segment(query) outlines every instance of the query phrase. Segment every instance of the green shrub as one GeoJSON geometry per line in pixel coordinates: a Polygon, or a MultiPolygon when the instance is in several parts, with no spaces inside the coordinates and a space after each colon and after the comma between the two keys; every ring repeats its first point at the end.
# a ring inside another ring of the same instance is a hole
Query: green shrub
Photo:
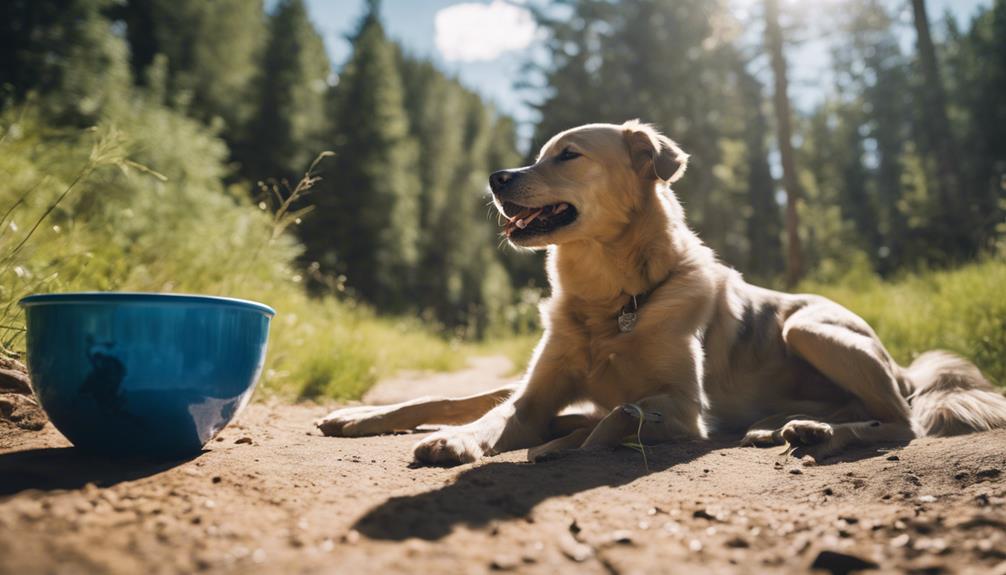
{"type": "Polygon", "coordinates": [[[284,222],[275,222],[271,211],[253,203],[244,187],[225,188],[227,150],[222,140],[198,123],[164,107],[139,99],[105,119],[103,126],[83,133],[54,130],[36,113],[0,114],[0,192],[0,247],[0,345],[18,351],[23,345],[23,316],[15,302],[28,293],[83,290],[121,290],[204,293],[247,298],[265,302],[277,309],[262,390],[287,397],[358,397],[380,377],[404,368],[446,370],[463,366],[466,350],[413,321],[376,318],[372,311],[349,300],[307,297],[294,262],[301,248],[288,234],[277,233],[284,222]]]}

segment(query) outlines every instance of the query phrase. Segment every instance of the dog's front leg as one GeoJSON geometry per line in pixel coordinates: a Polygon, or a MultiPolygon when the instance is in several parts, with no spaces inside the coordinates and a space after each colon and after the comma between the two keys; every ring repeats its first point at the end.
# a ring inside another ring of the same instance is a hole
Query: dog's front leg
{"type": "Polygon", "coordinates": [[[452,465],[476,461],[482,456],[531,447],[544,443],[548,439],[550,422],[558,412],[576,398],[574,387],[575,378],[566,355],[554,343],[550,344],[546,335],[540,353],[529,371],[526,385],[512,397],[491,410],[474,422],[459,426],[445,428],[425,438],[415,446],[414,455],[417,462],[436,465],[452,465]]]}
{"type": "Polygon", "coordinates": [[[623,405],[615,408],[596,426],[582,444],[583,448],[620,445],[629,437],[648,443],[656,443],[673,440],[702,438],[705,434],[703,426],[700,420],[701,405],[699,400],[691,394],[670,392],[647,397],[637,402],[623,405]]]}

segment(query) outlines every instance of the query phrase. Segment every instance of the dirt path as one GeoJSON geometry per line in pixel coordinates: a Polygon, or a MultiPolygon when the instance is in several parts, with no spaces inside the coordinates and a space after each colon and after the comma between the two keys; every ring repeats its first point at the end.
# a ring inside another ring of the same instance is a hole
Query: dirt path
{"type": "MultiPolygon", "coordinates": [[[[0,432],[0,522],[0,573],[171,573],[196,571],[256,573],[478,573],[495,570],[547,573],[737,572],[742,573],[805,572],[817,560],[841,572],[845,561],[873,562],[883,571],[1006,573],[1006,431],[944,440],[924,439],[898,451],[854,453],[852,460],[807,467],[773,449],[735,448],[725,444],[699,443],[653,447],[647,472],[639,453],[626,449],[586,452],[538,465],[524,464],[521,452],[451,469],[409,468],[410,448],[418,436],[394,436],[354,440],[321,437],[309,423],[329,407],[254,404],[201,455],[188,461],[157,465],[115,462],[78,455],[55,430],[0,432]]],[[[414,377],[375,390],[374,394],[420,389],[414,377]]],[[[501,376],[482,365],[449,381],[501,376]]]]}

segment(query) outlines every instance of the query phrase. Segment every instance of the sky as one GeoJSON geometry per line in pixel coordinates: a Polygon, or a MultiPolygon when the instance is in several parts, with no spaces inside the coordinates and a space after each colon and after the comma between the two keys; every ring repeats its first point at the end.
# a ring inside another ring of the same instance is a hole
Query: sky
{"type": "MultiPolygon", "coordinates": [[[[522,6],[527,0],[382,0],[381,9],[387,33],[414,54],[432,58],[438,67],[478,92],[502,111],[512,116],[523,126],[521,132],[526,137],[535,118],[533,109],[526,102],[536,94],[515,89],[514,83],[522,77],[522,67],[538,44],[541,34],[528,11],[522,6]]],[[[365,9],[365,0],[307,0],[308,7],[337,71],[349,56],[350,46],[347,37],[356,27],[365,9]]],[[[809,109],[821,98],[821,71],[828,68],[828,49],[826,41],[811,37],[789,51],[792,82],[791,94],[797,108],[809,109]]],[[[930,18],[935,21],[949,10],[963,23],[968,22],[979,7],[989,5],[992,0],[926,0],[930,18]]],[[[759,4],[761,0],[731,0],[739,15],[759,4]]],[[[913,49],[915,39],[908,20],[903,28],[903,43],[906,49],[913,49]]],[[[783,0],[783,4],[806,6],[810,3],[835,4],[842,0],[783,0]]],[[[907,9],[903,16],[911,17],[907,9]]],[[[889,3],[903,0],[885,0],[889,3]]],[[[940,28],[934,25],[934,34],[940,28]]]]}

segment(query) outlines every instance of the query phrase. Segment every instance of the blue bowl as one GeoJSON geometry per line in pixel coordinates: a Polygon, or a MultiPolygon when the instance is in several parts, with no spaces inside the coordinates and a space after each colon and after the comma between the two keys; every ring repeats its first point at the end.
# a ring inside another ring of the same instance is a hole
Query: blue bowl
{"type": "Polygon", "coordinates": [[[191,295],[99,292],[34,295],[22,299],[27,325],[27,362],[36,397],[54,425],[77,447],[106,454],[160,458],[188,456],[197,452],[235,417],[250,399],[265,360],[269,325],[275,310],[262,304],[236,299],[191,295]]]}

